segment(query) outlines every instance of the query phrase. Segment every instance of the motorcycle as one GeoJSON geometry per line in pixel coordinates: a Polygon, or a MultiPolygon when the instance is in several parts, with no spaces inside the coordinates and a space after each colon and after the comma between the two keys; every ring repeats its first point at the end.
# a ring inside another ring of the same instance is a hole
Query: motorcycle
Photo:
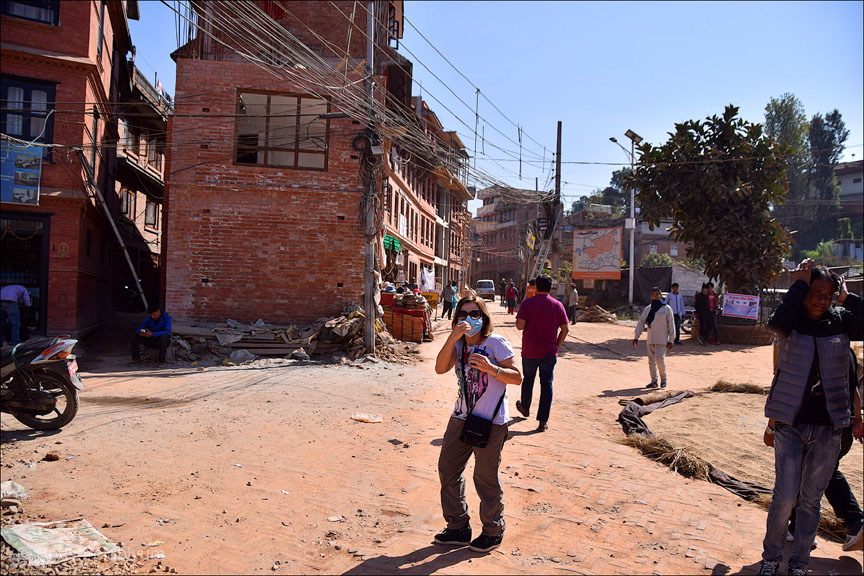
{"type": "Polygon", "coordinates": [[[62,428],[74,418],[78,410],[78,392],[84,387],[77,373],[78,369],[76,358],[71,352],[77,341],[66,336],[57,338],[42,338],[32,339],[11,347],[3,347],[0,351],[0,412],[9,413],[20,422],[35,430],[54,430],[62,428]]]}

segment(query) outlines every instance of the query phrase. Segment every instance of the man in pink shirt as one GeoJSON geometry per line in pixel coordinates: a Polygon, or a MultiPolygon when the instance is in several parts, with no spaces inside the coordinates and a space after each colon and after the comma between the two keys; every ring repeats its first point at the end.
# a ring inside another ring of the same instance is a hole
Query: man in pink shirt
{"type": "Polygon", "coordinates": [[[521,401],[516,401],[516,408],[524,417],[529,418],[535,377],[539,369],[541,389],[537,418],[538,422],[537,431],[543,432],[548,429],[548,422],[553,393],[552,385],[554,368],[556,363],[558,350],[568,334],[568,318],[563,304],[549,295],[552,285],[551,276],[542,275],[537,278],[535,283],[537,294],[524,300],[521,304],[517,315],[516,324],[517,329],[523,332],[522,345],[523,381],[521,389],[521,401]]]}

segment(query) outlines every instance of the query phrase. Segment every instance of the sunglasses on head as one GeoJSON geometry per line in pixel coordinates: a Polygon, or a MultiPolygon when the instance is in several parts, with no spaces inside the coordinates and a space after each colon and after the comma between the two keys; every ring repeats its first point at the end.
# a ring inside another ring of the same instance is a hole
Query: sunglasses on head
{"type": "Polygon", "coordinates": [[[457,320],[462,320],[469,316],[473,319],[477,319],[482,318],[482,313],[478,308],[469,312],[463,311],[460,310],[456,315],[457,320]]]}

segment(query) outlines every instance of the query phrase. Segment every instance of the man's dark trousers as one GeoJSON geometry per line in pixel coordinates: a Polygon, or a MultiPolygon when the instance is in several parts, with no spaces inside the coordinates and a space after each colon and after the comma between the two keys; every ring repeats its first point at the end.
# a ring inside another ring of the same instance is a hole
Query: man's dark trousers
{"type": "Polygon", "coordinates": [[[531,405],[534,384],[536,375],[539,369],[541,390],[537,416],[537,420],[541,422],[548,422],[553,394],[553,373],[557,359],[557,355],[551,355],[544,358],[533,359],[527,358],[522,358],[523,372],[524,376],[521,388],[521,404],[525,410],[529,410],[531,405]]]}
{"type": "Polygon", "coordinates": [[[680,329],[682,320],[681,315],[677,314],[673,314],[673,316],[675,327],[676,334],[675,338],[675,342],[678,343],[680,342],[680,329]]]}
{"type": "Polygon", "coordinates": [[[146,337],[142,336],[138,333],[132,335],[130,342],[132,359],[137,362],[140,358],[138,345],[141,344],[149,348],[158,348],[159,352],[159,362],[163,364],[166,360],[166,355],[167,349],[170,343],[170,335],[166,334],[152,337],[146,337]]]}
{"type": "Polygon", "coordinates": [[[442,307],[441,318],[443,319],[446,314],[448,319],[452,318],[452,312],[453,308],[452,303],[452,299],[449,301],[445,299],[442,303],[442,307]]]}

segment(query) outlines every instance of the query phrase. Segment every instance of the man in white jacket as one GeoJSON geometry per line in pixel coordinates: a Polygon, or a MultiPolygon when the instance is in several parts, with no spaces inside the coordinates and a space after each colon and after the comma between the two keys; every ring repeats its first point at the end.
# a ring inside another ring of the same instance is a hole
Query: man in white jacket
{"type": "Polygon", "coordinates": [[[636,347],[644,326],[648,328],[647,344],[651,382],[646,388],[658,388],[657,374],[659,369],[660,381],[659,388],[667,388],[667,379],[665,365],[665,357],[667,350],[673,349],[675,336],[675,327],[672,308],[661,300],[661,290],[655,286],[651,291],[651,304],[644,309],[637,324],[632,346],[636,347]]]}

